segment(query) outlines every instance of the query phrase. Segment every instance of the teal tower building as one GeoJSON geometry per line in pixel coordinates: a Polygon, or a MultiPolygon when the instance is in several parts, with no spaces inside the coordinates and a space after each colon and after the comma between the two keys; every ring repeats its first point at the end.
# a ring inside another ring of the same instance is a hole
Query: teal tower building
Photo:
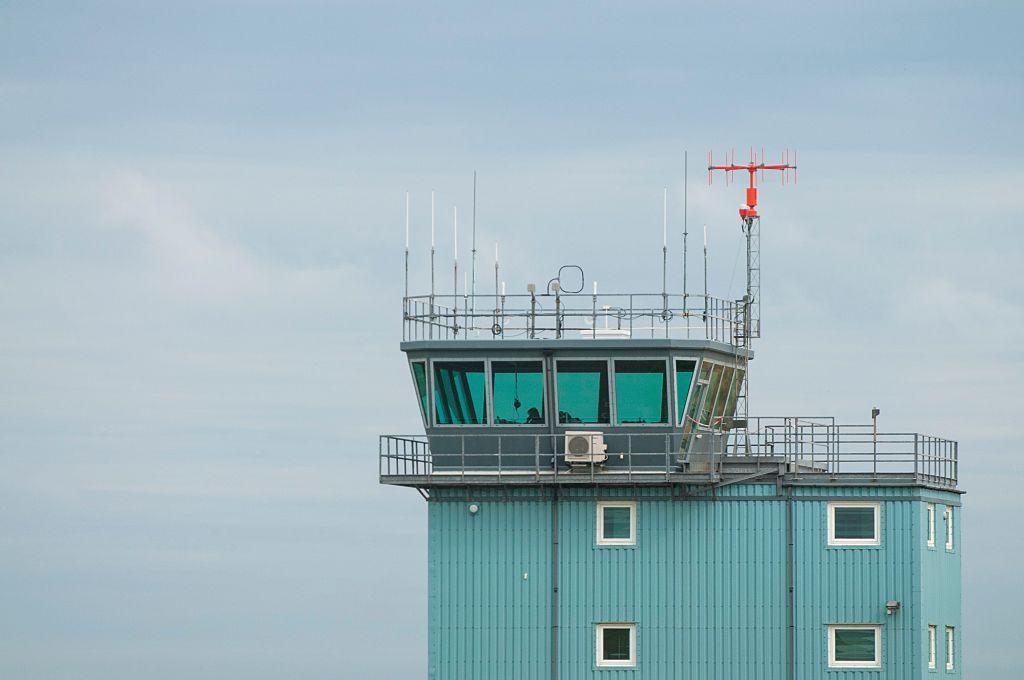
{"type": "Polygon", "coordinates": [[[603,294],[585,289],[581,269],[566,266],[545,285],[530,285],[524,294],[442,295],[405,296],[403,343],[424,432],[380,437],[379,470],[381,483],[415,488],[425,498],[428,517],[428,678],[439,680],[719,679],[724,680],[917,680],[960,677],[962,663],[960,510],[957,443],[925,434],[877,431],[877,409],[867,425],[848,425],[826,417],[760,417],[751,414],[746,392],[753,340],[760,335],[757,194],[740,219],[747,246],[747,288],[741,300],[726,300],[702,294],[603,294]]]}

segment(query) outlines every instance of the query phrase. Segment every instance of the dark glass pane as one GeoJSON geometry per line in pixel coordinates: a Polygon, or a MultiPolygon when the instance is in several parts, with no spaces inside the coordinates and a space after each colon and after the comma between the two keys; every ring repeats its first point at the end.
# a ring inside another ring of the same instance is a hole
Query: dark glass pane
{"type": "Polygon", "coordinates": [[[606,539],[631,539],[631,523],[630,518],[631,512],[631,508],[627,507],[603,507],[603,537],[606,539]]]}
{"type": "Polygon", "coordinates": [[[610,419],[609,409],[608,372],[607,361],[559,361],[557,365],[557,383],[559,418],[559,423],[607,423],[610,419]]]}
{"type": "Polygon", "coordinates": [[[835,637],[835,661],[872,661],[876,660],[875,649],[875,631],[871,629],[849,629],[837,628],[834,633],[835,637]]]}
{"type": "Polygon", "coordinates": [[[707,426],[711,426],[712,412],[715,401],[718,395],[719,387],[721,383],[723,367],[722,365],[713,365],[712,369],[706,398],[700,412],[699,421],[701,425],[707,426]]]}
{"type": "Polygon", "coordinates": [[[615,379],[617,418],[619,423],[666,423],[667,417],[666,363],[661,360],[620,360],[615,362],[615,379]]]}
{"type": "Polygon", "coordinates": [[[603,628],[603,660],[612,661],[628,661],[630,658],[630,630],[627,628],[603,628]]]}
{"type": "Polygon", "coordinates": [[[712,425],[717,428],[722,425],[723,416],[730,394],[732,388],[734,368],[724,366],[715,404],[712,410],[712,425]]]}
{"type": "Polygon", "coordinates": [[[485,388],[484,366],[483,362],[434,362],[434,385],[436,420],[438,424],[482,424],[486,422],[485,388]]]}
{"type": "Polygon", "coordinates": [[[412,367],[417,394],[419,398],[421,411],[425,420],[427,417],[427,385],[426,366],[424,362],[413,362],[412,367]]]}
{"type": "Polygon", "coordinates": [[[695,362],[678,360],[676,364],[677,411],[677,418],[679,422],[683,422],[683,415],[685,411],[686,402],[692,381],[695,367],[695,362]]]}
{"type": "Polygon", "coordinates": [[[544,395],[543,368],[541,362],[502,362],[494,361],[492,365],[492,386],[495,423],[502,424],[542,424],[544,420],[544,395]]]}
{"type": "Polygon", "coordinates": [[[834,512],[834,526],[835,538],[844,539],[875,539],[875,507],[835,507],[834,512]]]}
{"type": "Polygon", "coordinates": [[[731,418],[735,415],[738,397],[742,389],[745,373],[744,369],[736,368],[734,373],[733,386],[723,414],[724,418],[731,418]]]}

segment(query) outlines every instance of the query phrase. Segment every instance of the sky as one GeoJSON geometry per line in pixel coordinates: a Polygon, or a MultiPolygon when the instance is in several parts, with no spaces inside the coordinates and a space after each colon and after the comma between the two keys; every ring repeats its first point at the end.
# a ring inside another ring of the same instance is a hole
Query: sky
{"type": "Polygon", "coordinates": [[[0,480],[0,676],[25,679],[422,677],[426,670],[426,505],[416,492],[377,485],[377,435],[420,431],[416,403],[399,345],[405,191],[412,204],[412,288],[426,291],[430,190],[437,194],[439,259],[450,261],[450,210],[470,214],[473,170],[478,172],[478,233],[483,271],[498,240],[510,292],[549,278],[562,263],[579,264],[603,289],[660,290],[662,190],[670,189],[670,286],[681,290],[683,157],[689,152],[688,224],[708,227],[710,290],[726,298],[741,295],[739,186],[708,185],[700,167],[709,150],[799,150],[799,184],[767,183],[761,191],[764,335],[751,370],[752,413],[835,416],[842,422],[866,422],[877,404],[882,430],[929,432],[959,440],[964,564],[964,668],[970,678],[1010,678],[1020,667],[1023,536],[1015,527],[1024,467],[1018,454],[1024,308],[1020,122],[1024,119],[1024,8],[1013,2],[756,3],[584,2],[547,3],[247,2],[28,2],[0,1],[0,480]]]}

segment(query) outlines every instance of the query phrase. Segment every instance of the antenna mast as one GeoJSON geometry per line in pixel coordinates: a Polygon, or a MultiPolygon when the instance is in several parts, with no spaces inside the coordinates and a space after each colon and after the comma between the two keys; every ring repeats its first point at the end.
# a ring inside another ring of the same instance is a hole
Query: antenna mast
{"type": "Polygon", "coordinates": [[[708,157],[708,177],[710,186],[715,170],[725,171],[727,185],[730,181],[732,172],[745,171],[749,173],[749,184],[746,189],[745,204],[739,208],[740,224],[746,240],[746,266],[747,284],[744,302],[744,319],[742,336],[736,339],[742,342],[744,347],[748,347],[752,338],[759,338],[761,333],[760,294],[760,216],[757,210],[758,199],[756,182],[759,172],[762,177],[765,170],[781,171],[783,184],[788,180],[788,170],[793,170],[793,180],[796,181],[796,152],[791,163],[788,149],[782,156],[779,163],[773,164],[765,163],[763,149],[759,162],[755,157],[755,153],[751,147],[749,163],[736,165],[735,154],[723,164],[715,165],[710,151],[708,157]]]}

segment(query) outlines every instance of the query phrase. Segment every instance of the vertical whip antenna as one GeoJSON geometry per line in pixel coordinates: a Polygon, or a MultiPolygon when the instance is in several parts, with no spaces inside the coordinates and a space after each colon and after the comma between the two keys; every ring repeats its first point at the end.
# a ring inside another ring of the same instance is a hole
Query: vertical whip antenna
{"type": "Polygon", "coordinates": [[[458,261],[458,221],[457,206],[453,206],[453,324],[455,337],[458,337],[458,261]]]}
{"type": "Polygon", "coordinates": [[[430,262],[430,277],[431,281],[430,296],[430,330],[429,337],[432,339],[435,314],[435,254],[436,250],[435,235],[435,192],[431,190],[431,239],[430,262]]]}
{"type": "Polygon", "coordinates": [[[405,245],[404,258],[405,262],[404,267],[404,293],[406,300],[409,295],[409,258],[410,236],[410,195],[407,190],[405,193],[405,245]]]}
{"type": "Polygon", "coordinates": [[[688,229],[688,151],[684,150],[684,169],[683,192],[683,208],[684,218],[683,241],[683,308],[687,326],[687,337],[689,337],[689,320],[686,315],[688,291],[687,288],[687,251],[688,229]]]}
{"type": "Polygon", "coordinates": [[[474,169],[473,176],[472,224],[471,253],[471,287],[469,291],[470,299],[470,303],[472,307],[470,316],[472,317],[475,312],[475,295],[476,273],[476,257],[477,253],[476,242],[476,224],[477,202],[477,173],[474,169]]]}
{"type": "Polygon", "coordinates": [[[667,282],[667,273],[668,251],[667,247],[668,237],[668,187],[663,189],[663,235],[662,288],[663,308],[662,317],[665,324],[666,337],[668,337],[669,330],[668,323],[668,305],[667,282]]]}
{"type": "Polygon", "coordinates": [[[708,310],[708,237],[707,226],[706,223],[703,227],[703,276],[704,292],[703,296],[704,300],[704,318],[706,322],[708,310]]]}
{"type": "Polygon", "coordinates": [[[497,335],[500,331],[498,320],[499,310],[499,247],[498,242],[495,242],[494,255],[494,281],[495,285],[494,292],[495,301],[494,310],[494,323],[492,327],[492,334],[497,335]]]}

